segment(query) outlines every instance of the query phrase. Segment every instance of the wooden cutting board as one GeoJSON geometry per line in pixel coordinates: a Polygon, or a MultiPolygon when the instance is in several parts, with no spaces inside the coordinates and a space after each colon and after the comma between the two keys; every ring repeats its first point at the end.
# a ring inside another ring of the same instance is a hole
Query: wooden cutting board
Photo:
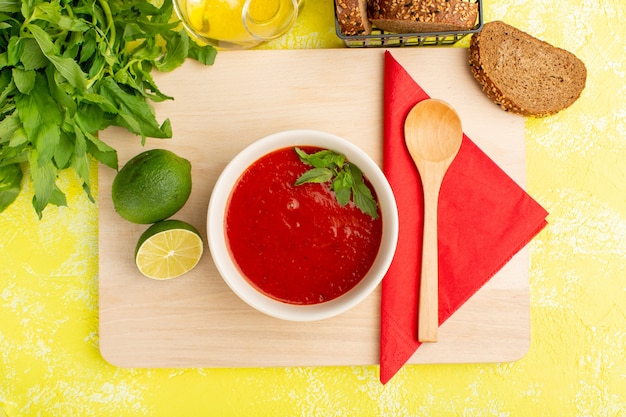
{"type": "MultiPolygon", "coordinates": [[[[134,247],[145,226],[131,224],[114,213],[110,195],[114,170],[99,167],[99,268],[100,349],[106,361],[121,367],[239,367],[361,365],[378,363],[380,288],[354,309],[335,318],[313,323],[286,322],[258,313],[239,300],[222,281],[213,263],[207,246],[199,267],[183,277],[160,283],[138,274],[133,259],[134,247]]],[[[147,148],[168,148],[193,162],[193,192],[187,204],[174,218],[186,220],[202,231],[206,242],[206,210],[215,179],[230,159],[248,144],[265,135],[286,129],[313,128],[337,134],[359,145],[380,164],[382,160],[383,49],[340,49],[328,50],[256,51],[220,52],[214,66],[206,67],[191,61],[172,73],[154,75],[159,88],[176,99],[155,105],[159,121],[170,117],[174,131],[173,140],[148,140],[144,148],[137,137],[115,127],[102,132],[101,138],[119,151],[120,165],[147,148]]],[[[422,345],[409,363],[503,362],[515,360],[525,355],[530,343],[528,253],[525,248],[439,329],[439,343],[422,345]]],[[[466,133],[513,178],[524,187],[525,180],[524,119],[503,112],[483,95],[469,71],[466,48],[403,48],[390,51],[431,97],[446,100],[458,110],[466,133]]]]}

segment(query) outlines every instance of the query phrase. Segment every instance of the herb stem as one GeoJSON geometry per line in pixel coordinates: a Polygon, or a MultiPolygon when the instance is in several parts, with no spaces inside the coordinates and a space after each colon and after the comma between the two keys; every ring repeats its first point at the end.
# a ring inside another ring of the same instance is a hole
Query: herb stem
{"type": "Polygon", "coordinates": [[[111,53],[110,46],[115,43],[116,35],[115,21],[114,20],[108,2],[105,0],[98,0],[98,4],[99,3],[104,13],[107,20],[107,29],[110,33],[109,40],[110,38],[110,42],[107,42],[107,53],[111,53]]]}

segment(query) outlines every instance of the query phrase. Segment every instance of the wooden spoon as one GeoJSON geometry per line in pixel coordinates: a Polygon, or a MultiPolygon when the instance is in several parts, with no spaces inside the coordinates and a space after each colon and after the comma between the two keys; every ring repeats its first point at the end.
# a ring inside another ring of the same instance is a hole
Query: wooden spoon
{"type": "Polygon", "coordinates": [[[458,152],[462,141],[463,135],[460,119],[453,108],[442,100],[428,99],[416,104],[406,118],[404,127],[405,141],[410,154],[416,165],[421,178],[424,192],[424,224],[418,323],[418,340],[422,342],[436,342],[438,337],[438,258],[437,213],[439,191],[445,173],[458,152]]]}

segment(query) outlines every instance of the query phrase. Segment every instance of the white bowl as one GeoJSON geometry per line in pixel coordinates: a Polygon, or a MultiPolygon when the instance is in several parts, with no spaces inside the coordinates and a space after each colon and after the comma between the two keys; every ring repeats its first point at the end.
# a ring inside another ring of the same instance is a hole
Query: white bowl
{"type": "Polygon", "coordinates": [[[256,141],[237,154],[225,168],[219,177],[212,192],[209,204],[207,218],[208,243],[213,260],[219,272],[229,287],[244,301],[252,307],[270,316],[291,321],[311,321],[333,317],[350,309],[367,297],[380,283],[387,271],[394,255],[398,236],[398,217],[395,199],[390,186],[381,170],[367,154],[349,141],[328,133],[312,130],[291,130],[272,134],[256,141]],[[344,154],[346,158],[360,168],[373,187],[377,196],[382,218],[382,239],[378,254],[371,268],[362,280],[352,289],[339,297],[322,303],[307,305],[290,304],[270,298],[252,286],[242,274],[230,255],[225,230],[225,213],[231,192],[242,174],[248,167],[264,155],[286,147],[307,145],[333,150],[344,154]]]}

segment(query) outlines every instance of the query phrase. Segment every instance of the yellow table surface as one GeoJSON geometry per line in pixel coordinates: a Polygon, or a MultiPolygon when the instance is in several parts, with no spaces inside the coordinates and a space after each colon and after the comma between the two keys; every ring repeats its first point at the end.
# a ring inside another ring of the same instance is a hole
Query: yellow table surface
{"type": "MultiPolygon", "coordinates": [[[[544,40],[575,53],[588,67],[587,86],[579,100],[569,109],[546,119],[526,119],[528,190],[550,213],[550,225],[531,242],[531,346],[527,355],[514,363],[454,365],[407,365],[385,387],[379,383],[377,366],[347,367],[244,369],[120,369],[105,363],[98,350],[98,263],[97,230],[98,207],[87,200],[73,172],[62,173],[59,186],[68,194],[68,207],[49,207],[39,221],[31,206],[32,186],[26,182],[18,200],[0,216],[0,417],[35,416],[522,416],[626,416],[626,103],[626,43],[626,1],[532,0],[484,0],[485,21],[501,19],[544,40]]],[[[289,34],[263,48],[323,48],[344,46],[334,33],[332,0],[308,0],[296,27],[289,34]]],[[[94,162],[91,173],[95,184],[98,168],[94,162]]]]}

